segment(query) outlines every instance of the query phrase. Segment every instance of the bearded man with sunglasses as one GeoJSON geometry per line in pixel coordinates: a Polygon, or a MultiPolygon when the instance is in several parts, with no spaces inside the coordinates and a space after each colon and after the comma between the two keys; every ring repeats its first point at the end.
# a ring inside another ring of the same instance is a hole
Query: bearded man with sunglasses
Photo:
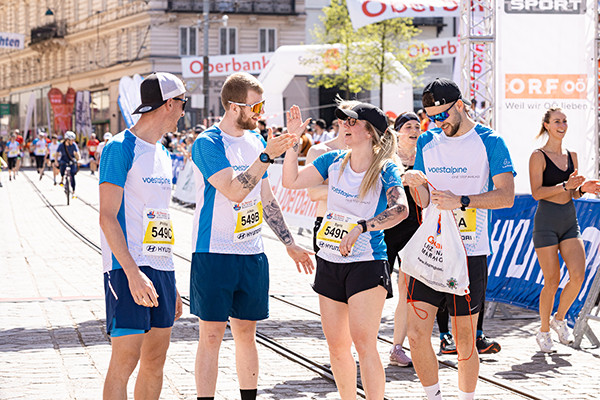
{"type": "Polygon", "coordinates": [[[190,303],[191,313],[199,317],[199,340],[195,366],[195,374],[198,399],[214,399],[217,378],[219,350],[228,321],[232,332],[236,349],[236,364],[242,400],[256,399],[258,376],[258,356],[255,339],[257,321],[268,318],[269,264],[263,248],[261,230],[263,218],[286,247],[288,254],[295,262],[299,272],[312,273],[314,268],[310,255],[315,254],[296,245],[272,191],[266,171],[275,158],[297,143],[296,135],[287,133],[274,137],[270,128],[266,143],[257,130],[257,124],[264,112],[263,87],[256,78],[246,73],[237,73],[228,77],[221,91],[221,100],[225,113],[220,123],[209,128],[198,136],[192,147],[192,158],[197,190],[193,232],[190,303]]]}
{"type": "Polygon", "coordinates": [[[464,245],[466,250],[470,284],[470,294],[465,296],[453,296],[436,290],[413,278],[409,279],[409,300],[415,307],[409,307],[408,318],[408,333],[413,364],[429,400],[440,400],[442,396],[438,380],[438,363],[430,340],[437,309],[446,306],[453,318],[453,328],[458,354],[458,374],[459,400],[473,400],[479,372],[479,360],[475,342],[476,323],[484,301],[487,282],[487,257],[490,253],[491,209],[511,207],[514,201],[514,171],[508,150],[503,139],[491,129],[474,122],[467,112],[468,101],[463,98],[457,85],[449,79],[438,78],[424,88],[422,99],[425,111],[435,126],[419,137],[414,169],[406,172],[403,183],[417,190],[424,206],[433,203],[440,209],[454,211],[464,245]]]}

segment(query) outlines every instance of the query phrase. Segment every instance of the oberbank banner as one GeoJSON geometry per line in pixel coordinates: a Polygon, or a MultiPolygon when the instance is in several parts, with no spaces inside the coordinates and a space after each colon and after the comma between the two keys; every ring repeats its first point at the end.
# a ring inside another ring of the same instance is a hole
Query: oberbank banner
{"type": "MultiPolygon", "coordinates": [[[[543,275],[536,256],[532,241],[533,221],[537,203],[530,195],[518,195],[512,208],[492,211],[492,226],[491,241],[493,253],[488,259],[488,282],[486,300],[509,304],[537,311],[539,306],[539,297],[543,284],[543,275]]],[[[575,199],[575,206],[586,255],[586,264],[585,279],[581,290],[567,315],[568,325],[573,326],[584,303],[600,264],[600,200],[575,199]]],[[[556,295],[553,313],[558,307],[559,297],[569,278],[564,261],[560,257],[561,267],[561,277],[559,289],[556,295]]]]}
{"type": "Polygon", "coordinates": [[[403,17],[458,17],[460,9],[460,0],[347,0],[347,6],[354,30],[367,25],[388,19],[403,17]]]}
{"type": "MultiPolygon", "coordinates": [[[[226,76],[238,72],[246,72],[252,74],[260,74],[262,70],[266,67],[273,53],[251,53],[247,54],[223,55],[209,57],[209,77],[226,76]]],[[[202,78],[204,73],[203,57],[181,57],[182,75],[185,78],[202,78]]]]}
{"type": "Polygon", "coordinates": [[[495,108],[497,117],[496,130],[505,138],[518,174],[515,181],[517,193],[530,193],[528,166],[530,156],[533,150],[544,145],[546,138],[538,139],[534,138],[540,130],[542,119],[547,109],[558,107],[566,114],[569,126],[562,144],[569,150],[577,153],[579,164],[579,173],[593,179],[598,164],[596,127],[597,123],[597,100],[596,83],[598,72],[594,62],[596,49],[595,30],[598,20],[596,0],[502,0],[497,10],[497,44],[496,55],[497,97],[495,108]]]}

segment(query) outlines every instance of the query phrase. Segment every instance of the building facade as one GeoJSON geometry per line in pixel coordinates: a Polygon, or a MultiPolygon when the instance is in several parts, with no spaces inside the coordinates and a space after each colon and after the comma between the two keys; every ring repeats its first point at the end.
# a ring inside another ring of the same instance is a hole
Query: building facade
{"type": "MultiPolygon", "coordinates": [[[[25,48],[21,50],[0,49],[0,103],[10,103],[10,115],[0,118],[0,134],[15,128],[23,129],[30,101],[35,101],[35,112],[30,129],[34,127],[48,129],[51,114],[46,95],[51,88],[58,88],[65,94],[68,88],[91,91],[92,122],[96,132],[101,134],[106,131],[117,132],[125,127],[117,102],[121,77],[137,74],[145,76],[155,71],[165,71],[181,76],[181,56],[203,55],[202,37],[202,0],[141,1],[136,0],[50,0],[45,3],[32,0],[5,0],[0,3],[0,31],[25,34],[25,48]]],[[[304,0],[210,0],[210,19],[218,22],[209,24],[209,55],[270,52],[282,45],[299,43],[305,35],[305,23],[304,0]],[[220,24],[223,14],[228,16],[227,27],[220,24]]],[[[224,79],[210,80],[210,114],[220,115],[219,91],[224,79]]],[[[200,121],[200,108],[187,111],[184,125],[191,126],[200,121]]],[[[191,93],[202,93],[202,81],[191,80],[186,83],[191,93]]]]}

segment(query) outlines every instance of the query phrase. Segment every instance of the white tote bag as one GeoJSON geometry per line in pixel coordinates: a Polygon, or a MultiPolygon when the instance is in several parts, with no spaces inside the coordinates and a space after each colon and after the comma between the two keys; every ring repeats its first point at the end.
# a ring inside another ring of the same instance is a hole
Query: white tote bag
{"type": "Polygon", "coordinates": [[[449,210],[440,210],[433,204],[432,208],[427,211],[422,224],[409,241],[399,253],[402,271],[437,291],[463,296],[469,293],[469,280],[467,264],[467,257],[453,213],[449,210]]]}

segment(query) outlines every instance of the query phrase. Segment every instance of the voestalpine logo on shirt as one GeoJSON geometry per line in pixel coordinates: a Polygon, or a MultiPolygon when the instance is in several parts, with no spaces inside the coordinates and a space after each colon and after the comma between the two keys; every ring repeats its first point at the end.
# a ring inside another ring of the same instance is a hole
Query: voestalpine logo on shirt
{"type": "Polygon", "coordinates": [[[145,183],[150,184],[169,185],[171,184],[171,179],[164,177],[142,177],[142,181],[145,183]]]}
{"type": "Polygon", "coordinates": [[[469,171],[467,167],[457,167],[449,166],[451,167],[441,166],[434,166],[432,167],[427,167],[427,171],[431,173],[448,174],[465,174],[469,171]]]}
{"type": "Polygon", "coordinates": [[[359,195],[355,195],[345,192],[345,191],[334,186],[332,186],[332,191],[337,194],[347,198],[357,198],[358,196],[359,195]]]}

